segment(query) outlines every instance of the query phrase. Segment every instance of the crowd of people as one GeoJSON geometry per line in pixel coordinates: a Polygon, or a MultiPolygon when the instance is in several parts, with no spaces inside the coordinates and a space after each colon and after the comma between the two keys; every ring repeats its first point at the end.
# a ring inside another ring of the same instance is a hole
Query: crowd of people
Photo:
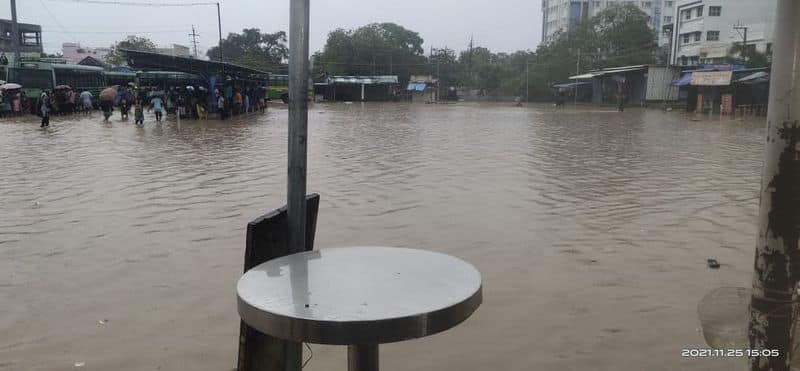
{"type": "Polygon", "coordinates": [[[173,86],[166,89],[159,89],[155,87],[138,87],[131,83],[127,86],[116,86],[103,90],[98,98],[88,91],[77,92],[67,85],[60,85],[52,89],[45,89],[39,97],[27,99],[21,89],[4,91],[0,90],[0,110],[18,114],[33,112],[42,117],[42,126],[49,126],[49,117],[56,115],[67,115],[77,113],[89,113],[99,106],[107,121],[115,110],[119,110],[122,119],[127,119],[133,108],[135,123],[143,124],[145,110],[154,112],[157,122],[161,121],[164,115],[169,114],[177,115],[182,119],[208,119],[210,112],[215,112],[218,118],[224,120],[237,115],[256,112],[264,113],[267,107],[267,90],[264,86],[250,85],[237,85],[229,82],[214,88],[213,97],[206,87],[193,85],[181,86],[173,86]]]}
{"type": "Polygon", "coordinates": [[[26,112],[30,112],[30,107],[27,107],[29,101],[24,91],[20,89],[2,89],[0,92],[0,117],[11,115],[15,116],[24,114],[26,112]]]}
{"type": "Polygon", "coordinates": [[[202,86],[182,86],[159,90],[153,87],[149,88],[143,88],[132,86],[118,89],[116,95],[112,101],[100,100],[101,109],[106,113],[107,119],[115,106],[119,110],[123,119],[128,117],[129,111],[133,106],[136,123],[143,123],[143,113],[145,109],[153,111],[159,123],[164,114],[173,114],[183,119],[207,119],[210,112],[215,111],[220,119],[224,120],[232,116],[259,111],[263,113],[266,109],[266,88],[250,86],[239,88],[230,83],[215,89],[214,93],[217,98],[215,102],[211,101],[210,91],[202,86]]]}
{"type": "Polygon", "coordinates": [[[215,96],[217,97],[216,108],[220,118],[224,120],[230,117],[246,113],[259,112],[263,113],[267,107],[267,90],[264,86],[256,87],[252,86],[238,87],[231,84],[227,84],[219,88],[215,89],[215,96]]]}

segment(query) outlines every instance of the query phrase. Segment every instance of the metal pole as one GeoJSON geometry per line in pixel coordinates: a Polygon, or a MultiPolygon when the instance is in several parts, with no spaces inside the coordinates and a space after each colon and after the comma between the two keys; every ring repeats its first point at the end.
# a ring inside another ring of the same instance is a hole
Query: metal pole
{"type": "Polygon", "coordinates": [[[379,345],[372,345],[352,345],[348,346],[348,371],[379,371],[379,345]]]}
{"type": "Polygon", "coordinates": [[[14,62],[18,63],[20,56],[20,37],[18,23],[17,19],[16,4],[16,0],[10,0],[11,11],[12,19],[12,44],[14,55],[14,62]]]}
{"type": "Polygon", "coordinates": [[[218,20],[219,42],[219,51],[218,56],[221,63],[223,60],[223,41],[221,23],[221,19],[220,4],[218,1],[216,4],[218,16],[218,20]]]}
{"type": "Polygon", "coordinates": [[[792,357],[793,323],[799,319],[793,317],[793,295],[800,276],[800,247],[798,241],[800,234],[800,200],[796,192],[800,187],[800,107],[797,103],[800,99],[800,67],[797,63],[800,58],[800,23],[795,23],[800,17],[800,2],[793,0],[778,0],[774,50],[768,112],[765,155],[761,187],[759,215],[759,230],[754,262],[753,290],[750,307],[749,340],[749,350],[778,350],[779,356],[766,355],[750,356],[750,371],[789,371],[792,357]]]}
{"type": "MultiPolygon", "coordinates": [[[[578,90],[578,81],[576,78],[574,89],[574,106],[577,110],[578,90]]],[[[578,55],[576,67],[576,76],[581,74],[580,73],[581,52],[580,48],[578,51],[578,55]]]]}
{"type": "MultiPolygon", "coordinates": [[[[289,252],[294,253],[305,251],[306,243],[306,228],[307,146],[309,55],[309,0],[290,0],[290,27],[289,84],[288,161],[287,196],[287,210],[289,245],[289,252]]],[[[298,342],[287,341],[285,355],[286,371],[300,371],[302,363],[302,344],[298,342]]]]}
{"type": "Polygon", "coordinates": [[[529,64],[526,60],[526,103],[529,103],[529,64]]]}

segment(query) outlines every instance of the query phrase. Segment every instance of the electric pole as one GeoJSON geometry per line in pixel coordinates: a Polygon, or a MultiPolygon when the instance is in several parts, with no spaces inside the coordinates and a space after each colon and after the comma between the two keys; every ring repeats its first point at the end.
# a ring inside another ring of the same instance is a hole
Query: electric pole
{"type": "Polygon", "coordinates": [[[14,55],[14,62],[17,63],[20,58],[20,39],[19,28],[17,19],[16,4],[16,0],[10,0],[11,11],[12,19],[12,44],[14,55]]]}
{"type": "Polygon", "coordinates": [[[197,49],[197,37],[200,35],[196,33],[194,25],[192,25],[192,33],[188,35],[192,37],[192,41],[194,52],[194,56],[196,60],[198,56],[197,49]]]}
{"type": "Polygon", "coordinates": [[[800,145],[800,108],[797,103],[800,98],[800,66],[797,62],[800,57],[800,23],[796,22],[800,14],[800,2],[793,0],[779,0],[777,5],[772,73],[773,78],[770,84],[766,137],[762,175],[757,239],[755,251],[752,296],[750,304],[749,349],[756,350],[755,354],[750,354],[750,371],[789,371],[793,359],[799,356],[793,347],[794,329],[800,319],[796,310],[798,299],[797,285],[800,280],[800,262],[798,234],[800,223],[800,204],[796,193],[800,186],[800,161],[797,156],[800,145]]]}
{"type": "Polygon", "coordinates": [[[743,30],[743,46],[742,50],[743,52],[746,50],[747,46],[747,35],[749,27],[745,26],[742,25],[739,21],[733,28],[742,35],[742,32],[739,32],[743,30]]]}
{"type": "MultiPolygon", "coordinates": [[[[223,62],[223,40],[222,35],[221,20],[220,3],[218,2],[217,1],[216,5],[218,16],[219,41],[219,50],[218,55],[220,63],[221,62],[223,62]]],[[[223,66],[223,72],[224,70],[224,64],[223,66]]]]}

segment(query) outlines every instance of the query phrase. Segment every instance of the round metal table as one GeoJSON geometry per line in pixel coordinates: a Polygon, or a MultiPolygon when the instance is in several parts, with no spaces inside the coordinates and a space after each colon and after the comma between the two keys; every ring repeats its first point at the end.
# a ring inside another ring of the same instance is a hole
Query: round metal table
{"type": "Polygon", "coordinates": [[[342,247],[299,253],[272,260],[251,269],[242,276],[237,285],[238,311],[243,321],[260,332],[279,338],[300,342],[337,345],[348,345],[348,370],[378,370],[378,345],[428,336],[454,327],[468,318],[482,303],[482,287],[480,274],[472,265],[449,255],[417,249],[382,247],[342,247]]]}

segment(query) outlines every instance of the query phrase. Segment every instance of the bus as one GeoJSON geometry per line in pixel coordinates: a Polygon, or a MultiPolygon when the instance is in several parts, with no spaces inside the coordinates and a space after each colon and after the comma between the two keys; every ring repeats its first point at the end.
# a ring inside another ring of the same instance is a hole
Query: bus
{"type": "Polygon", "coordinates": [[[284,103],[288,103],[289,98],[288,91],[289,79],[288,75],[282,75],[270,74],[267,92],[267,97],[269,100],[280,99],[284,103]]]}
{"type": "MultiPolygon", "coordinates": [[[[39,98],[43,90],[54,88],[54,72],[51,64],[37,61],[39,60],[28,60],[22,59],[18,62],[12,63],[6,66],[0,66],[0,79],[10,83],[16,83],[22,86],[22,91],[28,99],[34,101],[39,98]]],[[[24,104],[25,107],[30,107],[24,104]]]]}
{"type": "Polygon", "coordinates": [[[163,71],[144,71],[136,73],[136,82],[138,86],[145,87],[152,87],[160,89],[165,89],[174,86],[205,86],[206,84],[205,80],[199,75],[181,72],[163,71]]]}
{"type": "Polygon", "coordinates": [[[107,87],[105,75],[105,71],[99,67],[78,65],[58,64],[52,64],[56,86],[61,85],[69,85],[75,93],[78,94],[84,91],[89,91],[93,97],[93,103],[97,105],[99,95],[102,90],[107,87]]]}
{"type": "Polygon", "coordinates": [[[106,71],[105,74],[106,84],[109,86],[116,86],[114,85],[123,86],[127,86],[131,83],[136,83],[137,79],[137,74],[134,72],[124,72],[106,71]]]}

